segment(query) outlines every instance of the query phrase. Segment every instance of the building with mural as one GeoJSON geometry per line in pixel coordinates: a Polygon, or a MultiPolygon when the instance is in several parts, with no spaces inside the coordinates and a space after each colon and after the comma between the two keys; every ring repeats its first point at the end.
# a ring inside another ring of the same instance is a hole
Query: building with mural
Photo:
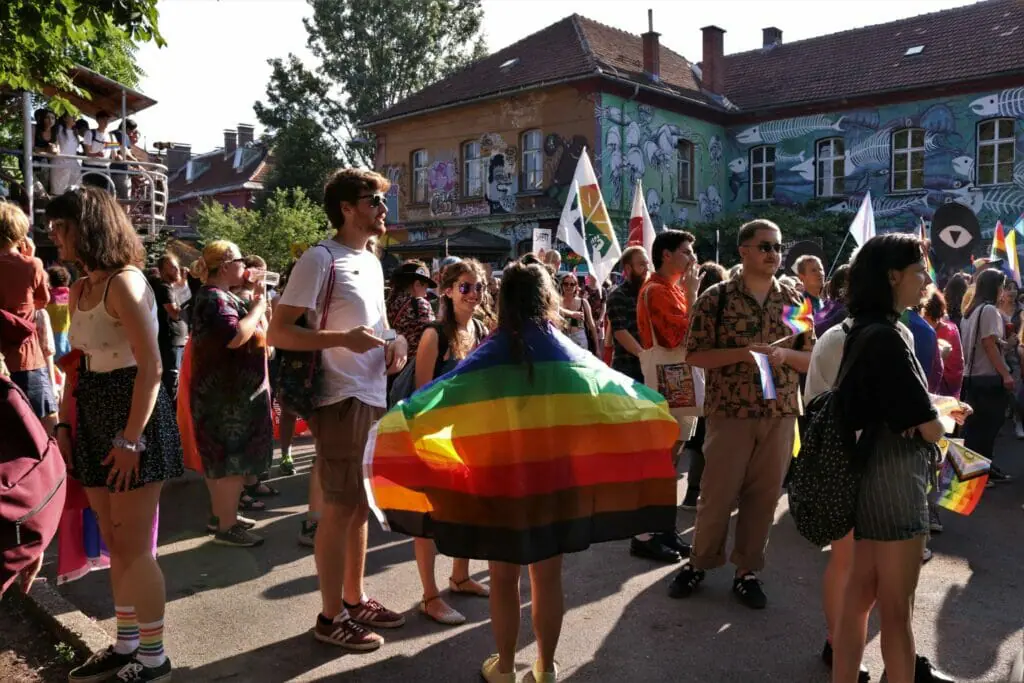
{"type": "Polygon", "coordinates": [[[922,219],[931,227],[936,260],[953,268],[988,248],[985,240],[997,220],[1012,223],[1024,212],[1024,58],[1018,44],[1024,32],[1024,5],[1016,0],[988,0],[977,4],[786,44],[780,28],[764,28],[762,49],[726,55],[724,29],[703,27],[703,59],[695,64],[660,44],[660,35],[652,30],[639,37],[574,14],[468,67],[365,122],[378,138],[377,167],[394,181],[390,201],[393,250],[421,256],[457,238],[466,245],[485,235],[492,249],[506,241],[509,256],[529,249],[533,227],[555,229],[576,161],[585,148],[592,157],[612,219],[623,238],[636,180],[641,180],[655,227],[695,225],[731,213],[754,213],[764,204],[791,206],[817,200],[831,212],[853,214],[869,190],[879,230],[916,230],[922,219]]]}

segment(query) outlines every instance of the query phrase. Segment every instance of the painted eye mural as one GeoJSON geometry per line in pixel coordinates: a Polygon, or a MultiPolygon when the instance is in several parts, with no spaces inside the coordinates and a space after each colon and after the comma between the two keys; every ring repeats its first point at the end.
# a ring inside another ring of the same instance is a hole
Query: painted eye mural
{"type": "Polygon", "coordinates": [[[932,221],[930,237],[932,251],[934,255],[933,265],[940,274],[944,272],[950,273],[970,266],[972,254],[981,241],[981,228],[976,215],[969,207],[957,202],[951,202],[941,206],[936,210],[932,221]]]}

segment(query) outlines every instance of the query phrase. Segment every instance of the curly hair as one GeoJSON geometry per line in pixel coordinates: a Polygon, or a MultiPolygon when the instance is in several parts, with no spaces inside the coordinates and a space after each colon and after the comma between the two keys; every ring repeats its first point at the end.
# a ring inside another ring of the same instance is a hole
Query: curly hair
{"type": "MultiPolygon", "coordinates": [[[[451,297],[443,293],[456,286],[460,278],[466,275],[474,276],[478,283],[486,283],[486,274],[481,264],[476,259],[463,259],[458,262],[449,265],[443,269],[439,285],[440,300],[438,317],[454,357],[463,357],[473,349],[460,346],[457,330],[457,323],[454,313],[454,303],[451,297]]],[[[480,296],[483,304],[484,296],[480,296]]]]}

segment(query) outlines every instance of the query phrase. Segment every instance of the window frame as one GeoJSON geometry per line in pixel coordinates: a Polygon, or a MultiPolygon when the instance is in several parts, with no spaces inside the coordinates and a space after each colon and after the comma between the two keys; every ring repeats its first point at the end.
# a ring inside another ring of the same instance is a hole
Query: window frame
{"type": "Polygon", "coordinates": [[[541,129],[530,129],[525,131],[520,135],[521,165],[520,191],[524,193],[538,193],[543,191],[544,185],[544,168],[543,155],[544,137],[541,129]],[[527,142],[530,136],[536,134],[537,147],[528,147],[527,142]],[[528,158],[535,158],[535,167],[531,168],[528,158]],[[531,179],[536,182],[531,184],[531,179]]]}
{"type": "Polygon", "coordinates": [[[463,199],[484,198],[486,189],[486,176],[484,165],[483,146],[479,140],[472,140],[464,142],[461,146],[462,176],[461,188],[461,195],[463,199]],[[474,164],[478,170],[477,173],[479,180],[479,190],[476,192],[470,192],[470,183],[471,179],[470,164],[474,164]],[[477,149],[478,156],[471,158],[467,156],[467,149],[473,146],[477,149]]]}
{"type": "Polygon", "coordinates": [[[906,127],[893,130],[890,136],[890,165],[891,179],[890,188],[892,193],[897,194],[916,193],[924,190],[924,166],[926,154],[926,141],[927,131],[919,127],[906,127]],[[901,172],[907,181],[907,187],[898,189],[896,183],[897,179],[896,160],[898,156],[907,156],[907,163],[906,170],[901,172]],[[921,163],[921,184],[918,188],[913,186],[913,178],[914,168],[912,162],[916,153],[920,153],[921,163]],[[908,133],[907,143],[905,147],[897,148],[897,136],[902,133],[908,133]],[[913,133],[920,130],[922,137],[921,146],[913,146],[913,133]]]}
{"type": "Polygon", "coordinates": [[[425,148],[415,150],[411,153],[412,185],[413,204],[426,205],[429,201],[429,154],[425,148]],[[422,166],[417,166],[417,157],[422,154],[422,166]],[[422,188],[422,198],[418,191],[422,188]]]}
{"type": "Polygon", "coordinates": [[[1014,183],[1013,173],[1016,160],[1016,139],[1015,135],[1016,119],[1008,117],[995,117],[978,121],[976,125],[976,153],[973,180],[978,187],[991,187],[1010,184],[1014,183]],[[993,161],[992,165],[993,175],[991,182],[983,182],[981,178],[981,152],[983,147],[993,147],[993,161]],[[1010,147],[1011,157],[1008,164],[1009,170],[1009,177],[1003,181],[999,181],[999,167],[1004,164],[999,162],[999,150],[1004,145],[1010,147]],[[982,126],[990,123],[994,126],[994,135],[993,139],[983,141],[981,136],[982,126]],[[1003,122],[1010,124],[1010,137],[999,137],[999,130],[1003,122]]]}
{"type": "Polygon", "coordinates": [[[685,139],[680,139],[677,144],[676,151],[676,168],[677,182],[676,186],[677,200],[686,201],[694,201],[697,194],[694,184],[695,175],[694,166],[695,146],[692,141],[685,139]],[[684,178],[683,168],[684,164],[686,168],[685,179],[688,191],[683,191],[682,182],[684,178]]]}
{"type": "Polygon", "coordinates": [[[765,203],[773,201],[775,184],[776,152],[776,145],[760,145],[750,148],[748,153],[749,171],[748,179],[749,183],[749,195],[751,203],[765,203]],[[755,186],[763,187],[765,197],[755,198],[754,193],[755,186]],[[759,184],[755,184],[754,177],[754,169],[761,169],[762,179],[759,184]],[[768,193],[769,183],[766,179],[766,172],[768,168],[772,169],[772,179],[770,183],[770,191],[768,193]],[[762,150],[761,162],[754,162],[754,153],[762,150]],[[772,152],[772,160],[767,162],[768,150],[772,152]]]}
{"type": "Polygon", "coordinates": [[[845,197],[845,138],[838,136],[827,137],[816,141],[815,146],[814,180],[815,186],[815,196],[819,198],[828,198],[845,197]],[[822,173],[825,161],[832,170],[831,174],[822,173]],[[829,145],[829,154],[823,157],[821,153],[824,145],[829,145]],[[836,166],[837,162],[841,171],[840,175],[836,175],[836,166]],[[824,181],[830,181],[829,187],[825,188],[824,181]],[[842,148],[836,153],[837,144],[842,148]]]}

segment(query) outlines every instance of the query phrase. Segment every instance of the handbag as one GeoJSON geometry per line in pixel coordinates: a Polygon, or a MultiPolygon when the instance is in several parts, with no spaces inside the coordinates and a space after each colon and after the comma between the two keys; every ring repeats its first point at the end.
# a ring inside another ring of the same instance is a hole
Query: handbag
{"type": "MultiPolygon", "coordinates": [[[[640,355],[640,362],[646,386],[657,391],[666,398],[671,412],[678,419],[682,417],[702,417],[703,411],[705,380],[703,370],[686,363],[686,349],[684,345],[671,349],[660,346],[655,335],[653,323],[649,315],[649,322],[652,341],[651,348],[643,350],[640,355]]],[[[648,304],[648,289],[644,293],[644,304],[650,312],[648,304]]]]}
{"type": "MultiPolygon", "coordinates": [[[[322,394],[323,376],[322,351],[297,351],[278,348],[280,359],[276,397],[282,408],[307,420],[311,417],[317,406],[316,399],[322,394]]],[[[319,330],[325,329],[335,281],[335,269],[333,263],[333,255],[331,255],[331,265],[329,269],[319,330]]],[[[304,324],[308,324],[308,314],[300,318],[304,324]]],[[[317,245],[328,251],[327,246],[317,245]]]]}
{"type": "Polygon", "coordinates": [[[978,334],[980,330],[980,323],[984,308],[991,304],[983,304],[979,310],[975,325],[975,330],[973,336],[969,362],[964,374],[962,388],[965,393],[972,390],[985,391],[993,391],[1001,389],[1004,387],[1002,379],[999,375],[985,375],[971,376],[977,348],[979,344],[978,334]]]}

